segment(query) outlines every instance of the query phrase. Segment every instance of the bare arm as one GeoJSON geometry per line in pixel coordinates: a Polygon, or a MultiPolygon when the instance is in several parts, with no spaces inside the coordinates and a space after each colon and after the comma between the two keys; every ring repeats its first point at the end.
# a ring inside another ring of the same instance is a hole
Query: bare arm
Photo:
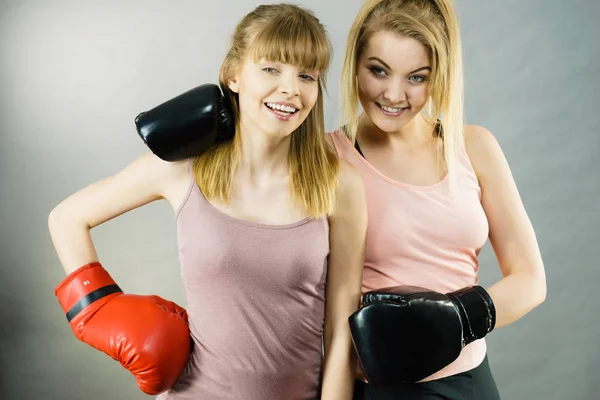
{"type": "Polygon", "coordinates": [[[348,319],[351,314],[358,309],[360,298],[367,220],[365,189],[361,178],[347,162],[341,161],[339,198],[335,214],[330,219],[330,253],[328,267],[328,276],[326,296],[326,312],[324,336],[324,357],[322,399],[352,399],[354,380],[357,365],[349,328],[348,319]]]}
{"type": "Polygon", "coordinates": [[[118,173],[90,185],[69,196],[52,210],[48,220],[49,230],[54,246],[64,270],[68,274],[85,264],[99,260],[90,233],[91,229],[124,213],[159,199],[166,198],[173,204],[179,200],[175,186],[187,176],[187,162],[167,163],[149,152],[135,160],[118,173]]]}
{"type": "Polygon", "coordinates": [[[504,278],[490,287],[488,291],[496,307],[496,327],[507,325],[519,319],[543,302],[546,296],[546,282],[543,262],[533,227],[521,199],[507,161],[498,143],[491,133],[482,127],[468,125],[465,129],[466,144],[468,153],[479,180],[482,191],[482,203],[490,225],[490,240],[504,278]]]}

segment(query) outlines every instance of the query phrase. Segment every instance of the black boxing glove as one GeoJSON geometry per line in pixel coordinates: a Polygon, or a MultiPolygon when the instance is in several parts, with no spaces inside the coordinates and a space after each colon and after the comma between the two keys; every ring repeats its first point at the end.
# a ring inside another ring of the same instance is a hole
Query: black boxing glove
{"type": "Polygon", "coordinates": [[[213,144],[232,139],[235,132],[234,120],[229,101],[223,96],[219,87],[213,84],[204,84],[188,91],[145,112],[140,113],[135,119],[135,124],[139,135],[154,154],[166,161],[177,161],[203,154],[213,144]]]}
{"type": "Polygon", "coordinates": [[[495,307],[489,294],[480,286],[472,286],[447,294],[443,294],[419,287],[407,286],[399,286],[371,291],[364,294],[362,308],[349,317],[349,321],[354,345],[363,371],[370,384],[378,387],[395,384],[417,382],[440,370],[458,358],[463,347],[476,340],[484,337],[495,328],[495,307]]]}

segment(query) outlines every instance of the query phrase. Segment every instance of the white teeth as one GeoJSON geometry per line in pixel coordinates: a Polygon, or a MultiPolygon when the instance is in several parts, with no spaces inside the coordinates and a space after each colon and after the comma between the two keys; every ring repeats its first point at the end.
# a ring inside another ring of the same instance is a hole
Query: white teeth
{"type": "Polygon", "coordinates": [[[292,107],[279,104],[275,103],[266,103],[266,104],[269,108],[273,109],[290,113],[293,113],[297,111],[296,109],[292,107]]]}
{"type": "Polygon", "coordinates": [[[397,113],[401,111],[403,109],[401,108],[395,108],[382,105],[381,104],[382,109],[388,112],[393,113],[397,113]]]}

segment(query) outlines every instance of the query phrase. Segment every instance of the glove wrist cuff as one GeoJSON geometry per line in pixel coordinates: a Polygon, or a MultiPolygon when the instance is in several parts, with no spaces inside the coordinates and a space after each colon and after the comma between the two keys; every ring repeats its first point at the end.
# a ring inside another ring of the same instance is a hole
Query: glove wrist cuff
{"type": "Polygon", "coordinates": [[[460,311],[461,317],[465,319],[463,322],[463,337],[465,341],[465,345],[484,337],[495,328],[496,314],[494,303],[487,292],[482,286],[476,286],[468,287],[448,294],[453,300],[460,311]]]}
{"type": "Polygon", "coordinates": [[[70,273],[62,282],[58,284],[54,291],[59,303],[66,315],[69,322],[82,310],[94,302],[111,294],[118,293],[122,293],[122,291],[107,271],[102,266],[99,262],[92,262],[81,267],[70,273]]]}

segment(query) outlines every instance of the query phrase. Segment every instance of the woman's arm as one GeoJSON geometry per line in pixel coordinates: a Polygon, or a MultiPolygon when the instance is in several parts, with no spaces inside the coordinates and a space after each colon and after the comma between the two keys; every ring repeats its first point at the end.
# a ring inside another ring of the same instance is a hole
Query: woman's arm
{"type": "Polygon", "coordinates": [[[91,229],[126,212],[161,198],[167,198],[172,204],[182,200],[177,182],[187,178],[187,161],[167,163],[148,151],[116,174],[87,186],[66,198],[51,211],[48,221],[51,238],[61,263],[67,275],[83,265],[99,260],[90,233],[91,229]]]}
{"type": "Polygon", "coordinates": [[[326,299],[326,310],[324,334],[324,357],[322,395],[323,400],[352,398],[354,381],[356,370],[356,357],[352,343],[348,320],[349,316],[358,309],[360,300],[367,220],[366,200],[364,186],[361,178],[351,165],[340,159],[340,179],[336,211],[330,218],[330,252],[328,264],[326,299]]]}
{"type": "Polygon", "coordinates": [[[495,253],[504,278],[492,286],[487,290],[493,301],[496,309],[496,327],[507,325],[519,319],[543,302],[546,296],[546,282],[543,262],[535,233],[520,196],[507,161],[498,143],[492,134],[484,128],[472,125],[465,127],[465,143],[472,164],[479,180],[482,192],[482,204],[488,219],[490,228],[489,239],[495,253]]]}

